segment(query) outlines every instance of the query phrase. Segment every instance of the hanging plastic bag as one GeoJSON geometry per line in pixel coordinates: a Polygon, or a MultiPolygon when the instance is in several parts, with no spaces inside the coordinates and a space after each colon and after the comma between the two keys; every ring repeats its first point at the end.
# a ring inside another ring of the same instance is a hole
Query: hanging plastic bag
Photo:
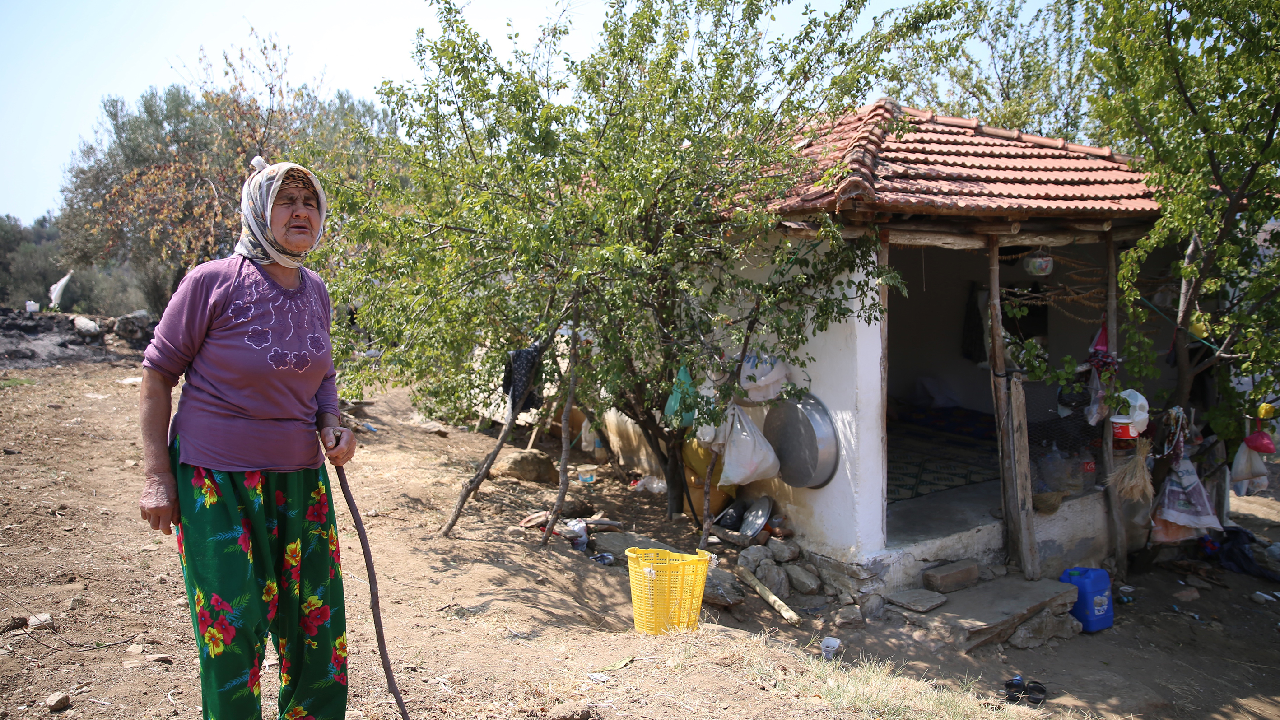
{"type": "Polygon", "coordinates": [[[1147,429],[1149,421],[1149,404],[1145,397],[1132,388],[1121,393],[1121,397],[1128,401],[1130,406],[1127,417],[1132,425],[1135,434],[1140,434],[1147,429]]]}
{"type": "Polygon", "coordinates": [[[1261,454],[1271,454],[1275,453],[1275,446],[1270,434],[1262,429],[1261,420],[1257,420],[1257,431],[1245,438],[1244,443],[1252,450],[1261,454]]]}
{"type": "Polygon", "coordinates": [[[1087,386],[1091,397],[1090,403],[1085,412],[1086,418],[1091,426],[1095,426],[1107,416],[1109,409],[1104,402],[1105,390],[1101,382],[1098,371],[1095,369],[1091,372],[1089,381],[1087,386]]]}
{"type": "Polygon", "coordinates": [[[1268,473],[1264,462],[1260,454],[1251,448],[1245,443],[1241,443],[1232,464],[1231,473],[1231,479],[1237,495],[1253,494],[1267,488],[1268,484],[1268,473]]]}
{"type": "MultiPolygon", "coordinates": [[[[679,410],[682,403],[683,396],[687,394],[692,395],[696,390],[687,367],[682,366],[679,370],[670,395],[664,408],[664,415],[669,416],[675,415],[679,410]]],[[[692,425],[696,416],[696,412],[688,412],[681,415],[681,427],[688,427],[692,425]]]]}
{"type": "Polygon", "coordinates": [[[740,373],[741,386],[747,393],[748,399],[754,402],[763,402],[777,398],[787,380],[789,366],[784,362],[767,357],[761,358],[751,353],[744,358],[740,373]]]}
{"type": "Polygon", "coordinates": [[[1188,458],[1184,457],[1168,476],[1157,501],[1155,514],[1156,518],[1190,528],[1203,528],[1221,530],[1222,527],[1214,512],[1207,493],[1200,481],[1193,462],[1188,458]]]}
{"type": "Polygon", "coordinates": [[[1050,451],[1045,454],[1039,461],[1042,481],[1048,492],[1056,492],[1065,491],[1070,482],[1071,470],[1071,465],[1067,455],[1060,450],[1055,441],[1050,451]]]}
{"type": "Polygon", "coordinates": [[[742,408],[732,404],[726,414],[726,420],[717,430],[712,446],[724,458],[720,485],[744,485],[759,480],[777,477],[780,466],[776,453],[764,435],[742,408]]]}

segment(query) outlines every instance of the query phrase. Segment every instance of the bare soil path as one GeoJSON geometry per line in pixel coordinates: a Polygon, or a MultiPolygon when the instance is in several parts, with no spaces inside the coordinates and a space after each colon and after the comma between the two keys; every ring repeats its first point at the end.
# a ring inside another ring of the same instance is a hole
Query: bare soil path
{"type": "MultiPolygon", "coordinates": [[[[858,632],[825,627],[822,616],[807,616],[800,629],[783,625],[759,598],[750,595],[743,622],[710,610],[700,632],[652,639],[632,632],[626,574],[596,564],[558,540],[547,550],[507,532],[521,517],[544,508],[553,488],[506,479],[486,482],[451,539],[435,538],[435,530],[492,438],[456,428],[444,439],[413,424],[406,392],[380,395],[365,418],[379,431],[365,435],[349,474],[372,537],[395,670],[414,718],[623,717],[657,718],[1064,717],[1280,718],[1280,603],[1258,606],[1245,598],[1256,589],[1280,589],[1264,581],[1228,574],[1230,589],[1214,588],[1190,603],[1170,599],[1181,577],[1162,569],[1132,577],[1137,603],[1118,607],[1116,629],[1033,650],[990,648],[959,655],[893,616],[858,632]],[[991,692],[1017,672],[1048,684],[1051,700],[1043,712],[1003,706],[991,692]],[[828,634],[843,638],[852,664],[822,663],[812,642],[828,634]]],[[[49,717],[42,701],[55,691],[72,692],[72,706],[57,717],[199,717],[196,652],[173,539],[151,532],[137,516],[141,453],[137,437],[137,356],[116,362],[6,371],[0,386],[0,629],[13,617],[50,613],[55,630],[11,629],[0,635],[0,718],[49,717]]],[[[343,503],[338,502],[352,654],[350,717],[394,718],[395,710],[381,682],[360,548],[343,503]]],[[[697,544],[692,523],[663,523],[663,498],[629,491],[619,478],[605,478],[573,493],[631,529],[685,549],[697,544]]],[[[1253,498],[1239,520],[1263,537],[1280,536],[1280,502],[1253,498]]],[[[264,706],[274,706],[273,672],[263,673],[264,706]]]]}

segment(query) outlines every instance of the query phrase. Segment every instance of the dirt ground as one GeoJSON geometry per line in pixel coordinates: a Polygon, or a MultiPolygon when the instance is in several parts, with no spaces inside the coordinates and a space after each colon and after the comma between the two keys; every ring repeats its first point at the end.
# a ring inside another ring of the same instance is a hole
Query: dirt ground
{"type": "MultiPolygon", "coordinates": [[[[1117,606],[1115,628],[1032,650],[990,647],[959,655],[891,614],[860,631],[835,630],[818,614],[791,629],[756,596],[749,594],[744,623],[708,608],[700,632],[652,639],[632,632],[626,574],[594,563],[558,539],[547,550],[507,532],[521,517],[544,508],[552,488],[506,479],[488,482],[466,511],[452,540],[434,537],[457,492],[493,439],[456,427],[443,439],[414,424],[406,392],[378,396],[366,418],[379,432],[366,434],[349,474],[371,535],[394,667],[413,717],[783,718],[800,717],[1007,717],[1280,718],[1280,602],[1258,605],[1247,598],[1256,590],[1280,590],[1280,585],[1226,572],[1228,588],[1214,587],[1188,603],[1173,599],[1184,577],[1157,566],[1130,576],[1135,603],[1117,606]],[[1015,673],[1046,683],[1051,697],[1042,713],[1003,708],[993,692],[1015,673]],[[842,637],[851,674],[830,676],[813,646],[824,635],[842,637]],[[909,710],[902,696],[959,690],[955,706],[909,710]],[[872,686],[886,697],[869,700],[872,686]]],[[[141,455],[137,432],[138,355],[119,347],[97,362],[0,372],[0,473],[0,621],[50,612],[55,630],[13,629],[0,636],[0,718],[46,717],[45,698],[55,691],[72,692],[73,703],[60,717],[198,717],[200,704],[194,641],[173,539],[150,531],[137,515],[141,455]]],[[[396,713],[383,684],[368,608],[368,589],[359,544],[343,503],[338,499],[351,651],[349,717],[392,718],[396,713]]],[[[606,477],[573,493],[631,529],[687,550],[697,544],[692,522],[664,523],[664,498],[629,491],[623,479],[606,477]]],[[[1252,497],[1235,518],[1263,538],[1280,540],[1280,501],[1252,497]]],[[[263,673],[264,706],[273,707],[272,672],[263,673]]]]}

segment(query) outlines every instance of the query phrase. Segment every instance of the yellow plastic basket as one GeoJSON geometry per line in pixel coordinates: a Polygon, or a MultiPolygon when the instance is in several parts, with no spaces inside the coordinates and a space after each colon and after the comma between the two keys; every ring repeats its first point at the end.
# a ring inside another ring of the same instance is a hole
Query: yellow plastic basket
{"type": "Polygon", "coordinates": [[[633,548],[626,549],[632,597],[635,627],[638,632],[657,635],[676,630],[696,630],[708,571],[710,553],[700,549],[697,555],[681,554],[659,549],[633,548]]]}

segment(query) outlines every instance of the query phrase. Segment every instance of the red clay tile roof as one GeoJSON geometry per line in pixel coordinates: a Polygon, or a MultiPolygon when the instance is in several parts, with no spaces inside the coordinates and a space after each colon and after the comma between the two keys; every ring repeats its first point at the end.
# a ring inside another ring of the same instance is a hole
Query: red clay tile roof
{"type": "Polygon", "coordinates": [[[1095,148],[983,125],[977,120],[937,116],[930,112],[901,107],[892,99],[882,99],[820,129],[817,139],[806,142],[801,154],[816,163],[804,182],[775,204],[774,210],[784,215],[843,210],[951,215],[1135,217],[1152,216],[1160,211],[1142,174],[1129,168],[1129,158],[1112,153],[1109,148],[1095,148]],[[899,138],[888,131],[905,120],[911,130],[899,138]],[[834,168],[841,168],[834,182],[822,183],[823,177],[834,168]]]}

